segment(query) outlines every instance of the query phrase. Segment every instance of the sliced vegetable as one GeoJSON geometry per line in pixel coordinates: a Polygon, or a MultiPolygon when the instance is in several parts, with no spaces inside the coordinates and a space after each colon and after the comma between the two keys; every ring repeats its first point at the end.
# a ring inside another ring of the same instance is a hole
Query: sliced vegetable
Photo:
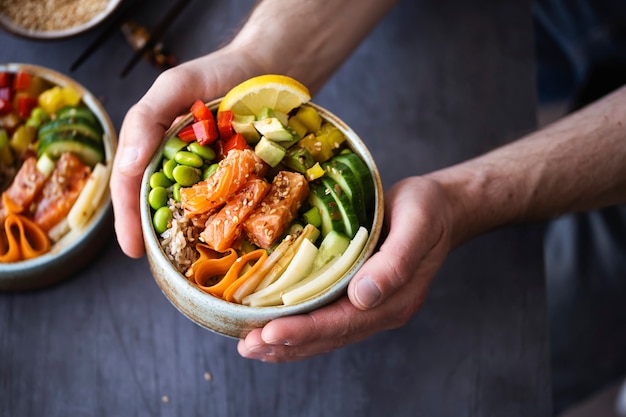
{"type": "Polygon", "coordinates": [[[104,161],[104,149],[102,145],[94,142],[91,138],[85,137],[77,132],[69,131],[58,134],[54,133],[50,134],[39,140],[38,151],[38,159],[45,153],[51,158],[56,160],[64,153],[72,153],[78,157],[85,164],[92,167],[97,163],[104,161]]]}
{"type": "Polygon", "coordinates": [[[240,273],[244,267],[250,262],[255,262],[261,261],[267,257],[267,253],[264,249],[259,249],[245,254],[237,258],[232,264],[222,279],[217,283],[211,286],[204,288],[205,291],[217,297],[222,297],[224,293],[236,280],[240,279],[240,273]]]}
{"type": "Polygon", "coordinates": [[[313,270],[316,271],[320,269],[334,259],[342,255],[350,244],[350,239],[347,237],[333,230],[326,235],[319,246],[319,250],[313,264],[313,270]]]}
{"type": "Polygon", "coordinates": [[[242,300],[243,304],[255,307],[281,304],[281,293],[287,288],[297,283],[311,272],[314,260],[319,249],[308,239],[303,239],[289,264],[283,273],[274,282],[263,289],[255,292],[242,300]]]}
{"type": "Polygon", "coordinates": [[[366,244],[368,236],[368,230],[361,226],[343,254],[339,257],[327,264],[326,268],[305,278],[304,280],[290,288],[286,289],[282,297],[283,305],[292,305],[307,300],[328,289],[352,267],[358,258],[366,244]]]}
{"type": "Polygon", "coordinates": [[[69,212],[67,218],[69,227],[74,230],[78,230],[85,226],[93,214],[101,204],[101,201],[108,187],[108,168],[104,165],[98,162],[95,166],[90,176],[79,195],[76,201],[69,212]]]}

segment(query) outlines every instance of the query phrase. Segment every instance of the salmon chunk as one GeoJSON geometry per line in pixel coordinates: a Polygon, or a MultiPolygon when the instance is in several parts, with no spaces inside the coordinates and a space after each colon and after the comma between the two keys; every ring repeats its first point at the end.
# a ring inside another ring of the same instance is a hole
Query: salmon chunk
{"type": "Polygon", "coordinates": [[[231,198],[225,204],[219,211],[208,220],[205,230],[200,235],[201,239],[212,249],[218,252],[224,252],[233,246],[233,242],[242,234],[242,224],[263,199],[270,189],[270,184],[262,178],[254,177],[246,182],[243,187],[231,198]]]}
{"type": "Polygon", "coordinates": [[[10,201],[11,207],[6,207],[10,211],[18,213],[26,212],[44,186],[48,176],[37,169],[35,157],[30,157],[24,161],[10,186],[6,191],[6,196],[10,201]]]}
{"type": "Polygon", "coordinates": [[[295,218],[299,209],[308,196],[309,192],[309,186],[304,176],[296,172],[280,171],[274,178],[268,193],[243,224],[243,228],[250,241],[261,248],[269,249],[281,236],[295,218]]]}
{"type": "Polygon", "coordinates": [[[224,159],[220,161],[216,172],[208,178],[190,187],[181,189],[181,205],[187,218],[207,213],[223,205],[233,194],[237,192],[252,175],[262,175],[265,166],[252,149],[230,151],[224,159]]]}
{"type": "Polygon", "coordinates": [[[48,231],[66,217],[79,195],[91,173],[91,169],[80,161],[74,154],[68,153],[63,153],[57,162],[54,170],[35,201],[36,206],[33,218],[35,223],[45,231],[48,231]]]}

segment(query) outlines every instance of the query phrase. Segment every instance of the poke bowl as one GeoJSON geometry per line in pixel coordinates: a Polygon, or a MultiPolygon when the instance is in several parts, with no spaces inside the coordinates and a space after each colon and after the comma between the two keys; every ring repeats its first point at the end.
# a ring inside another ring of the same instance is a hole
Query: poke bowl
{"type": "Polygon", "coordinates": [[[115,130],[109,117],[101,104],[85,87],[63,74],[41,66],[17,63],[0,64],[0,226],[0,291],[20,291],[41,289],[58,283],[72,276],[89,262],[99,251],[111,226],[112,213],[108,183],[117,142],[115,130]]]}
{"type": "Polygon", "coordinates": [[[190,112],[169,129],[144,174],[141,190],[141,222],[147,256],[152,274],[164,295],[183,315],[204,328],[226,336],[241,338],[275,318],[308,312],[328,304],[343,295],[352,277],[373,253],[381,233],[383,218],[383,195],[381,179],[372,156],[358,135],[334,114],[309,100],[308,89],[286,76],[266,75],[245,81],[221,98],[207,103],[198,100],[190,106],[190,112]],[[269,105],[257,90],[283,88],[282,83],[294,87],[301,97],[293,101],[271,98],[269,105]],[[246,107],[240,103],[247,95],[255,96],[246,107]],[[239,101],[231,96],[244,96],[239,101]]]}

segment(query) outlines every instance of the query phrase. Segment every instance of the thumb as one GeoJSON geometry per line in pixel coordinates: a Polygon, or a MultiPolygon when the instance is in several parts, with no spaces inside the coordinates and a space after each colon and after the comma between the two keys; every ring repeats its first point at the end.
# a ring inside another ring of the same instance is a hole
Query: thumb
{"type": "MultiPolygon", "coordinates": [[[[419,292],[426,291],[432,277],[448,252],[443,244],[445,233],[444,222],[438,211],[428,203],[428,199],[422,198],[412,190],[409,194],[400,187],[392,190],[387,200],[385,221],[389,228],[389,232],[379,249],[363,266],[350,283],[348,290],[349,299],[355,307],[364,310],[376,307],[404,288],[409,289],[407,284],[419,275],[424,275],[425,281],[417,286],[419,292]],[[435,248],[444,249],[436,251],[437,256],[430,256],[435,248]]],[[[415,294],[421,297],[425,294],[415,294]]]]}

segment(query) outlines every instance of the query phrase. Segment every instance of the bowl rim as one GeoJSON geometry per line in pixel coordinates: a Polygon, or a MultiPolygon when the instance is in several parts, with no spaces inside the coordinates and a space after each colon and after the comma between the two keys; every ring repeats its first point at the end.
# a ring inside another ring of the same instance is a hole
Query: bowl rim
{"type": "Polygon", "coordinates": [[[0,12],[0,28],[14,35],[29,39],[48,40],[52,40],[68,38],[85,32],[98,26],[119,8],[123,0],[109,0],[106,9],[96,15],[90,20],[80,25],[74,26],[63,30],[45,31],[29,29],[15,22],[6,15],[0,12]]]}
{"type": "MultiPolygon", "coordinates": [[[[351,279],[375,250],[382,232],[384,212],[384,204],[382,204],[383,187],[379,171],[370,152],[355,131],[330,111],[310,101],[302,105],[315,108],[324,119],[331,122],[340,129],[349,140],[351,149],[366,163],[374,179],[376,194],[376,205],[373,220],[364,249],[351,267],[340,279],[327,289],[313,297],[293,305],[255,307],[229,302],[206,293],[195,286],[178,271],[168,259],[161,246],[152,224],[150,207],[148,203],[149,177],[156,169],[161,160],[163,147],[166,141],[192,120],[193,115],[187,114],[167,130],[161,143],[144,172],[141,185],[140,210],[144,241],[149,260],[158,263],[159,268],[163,268],[165,277],[176,277],[171,279],[159,277],[153,272],[154,277],[164,294],[175,307],[191,320],[212,331],[234,337],[241,337],[241,334],[228,334],[218,330],[197,318],[171,298],[165,286],[185,295],[188,300],[205,306],[215,312],[225,312],[236,317],[247,317],[261,324],[275,318],[307,312],[320,307],[335,300],[344,293],[351,279]]],[[[216,110],[222,97],[205,103],[212,110],[216,110]]]]}
{"type": "MultiPolygon", "coordinates": [[[[0,71],[16,72],[23,70],[39,76],[56,85],[63,86],[70,86],[80,92],[82,101],[90,108],[101,123],[106,136],[103,140],[105,151],[105,161],[109,178],[111,173],[113,160],[117,146],[117,134],[111,119],[101,103],[92,93],[81,84],[70,77],[50,68],[32,64],[20,63],[0,64],[0,71]]],[[[111,206],[111,196],[108,186],[102,198],[102,203],[98,210],[93,214],[84,228],[72,235],[68,234],[52,246],[51,251],[33,259],[12,263],[0,263],[0,283],[5,279],[12,279],[13,274],[31,269],[37,269],[57,259],[67,257],[75,250],[105,221],[111,206]]]]}

